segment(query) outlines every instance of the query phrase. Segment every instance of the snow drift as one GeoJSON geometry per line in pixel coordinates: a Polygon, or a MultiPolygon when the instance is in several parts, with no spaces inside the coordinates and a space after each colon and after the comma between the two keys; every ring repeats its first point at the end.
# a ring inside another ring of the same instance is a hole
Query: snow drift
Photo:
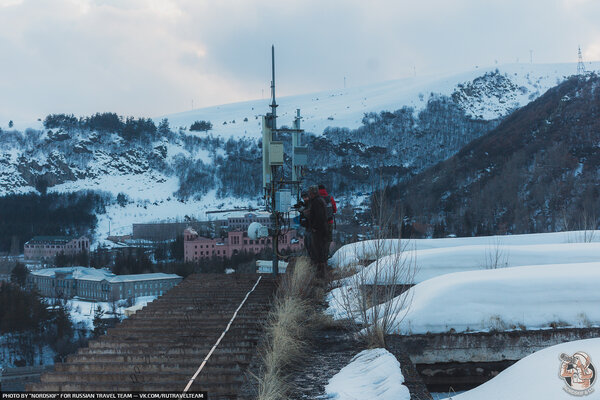
{"type": "MultiPolygon", "coordinates": [[[[511,399],[515,400],[536,399],[567,400],[577,398],[563,390],[566,385],[565,380],[559,376],[561,363],[559,356],[563,353],[570,355],[583,351],[589,355],[592,363],[596,365],[596,381],[597,379],[597,367],[600,360],[600,339],[595,338],[564,343],[541,350],[524,358],[502,372],[498,376],[478,387],[462,394],[452,397],[453,400],[502,400],[511,399]]],[[[597,393],[593,393],[589,398],[598,398],[597,393]]]]}
{"type": "Polygon", "coordinates": [[[392,332],[404,334],[419,333],[440,333],[454,330],[458,332],[525,329],[546,329],[554,326],[584,327],[597,326],[600,319],[600,293],[597,289],[600,285],[600,262],[588,263],[529,266],[492,270],[466,272],[450,274],[428,280],[415,286],[408,292],[413,296],[410,308],[397,315],[405,319],[393,325],[392,332]]]}
{"type": "Polygon", "coordinates": [[[329,399],[344,400],[364,399],[379,400],[410,400],[410,394],[408,388],[403,385],[404,379],[400,368],[400,364],[393,355],[384,349],[377,349],[365,350],[356,355],[348,365],[343,368],[334,376],[330,380],[325,389],[329,399]]]}

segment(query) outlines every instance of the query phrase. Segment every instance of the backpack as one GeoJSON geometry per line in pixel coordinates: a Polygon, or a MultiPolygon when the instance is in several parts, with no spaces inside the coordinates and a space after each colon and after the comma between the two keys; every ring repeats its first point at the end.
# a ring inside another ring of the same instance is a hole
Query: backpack
{"type": "Polygon", "coordinates": [[[326,196],[320,196],[325,200],[326,208],[326,214],[328,223],[332,223],[334,218],[333,208],[330,195],[326,196]]]}

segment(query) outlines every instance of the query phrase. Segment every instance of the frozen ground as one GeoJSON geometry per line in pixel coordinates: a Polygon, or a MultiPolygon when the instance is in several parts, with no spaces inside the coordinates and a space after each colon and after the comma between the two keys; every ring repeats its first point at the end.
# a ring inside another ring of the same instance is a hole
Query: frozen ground
{"type": "Polygon", "coordinates": [[[493,250],[507,246],[523,246],[594,242],[600,242],[600,230],[594,231],[573,231],[535,234],[468,237],[453,238],[400,240],[394,239],[380,240],[370,240],[349,244],[342,247],[334,254],[330,262],[335,267],[346,267],[358,264],[363,260],[374,260],[395,253],[399,250],[415,250],[442,249],[469,246],[483,246],[493,250]]]}
{"type": "Polygon", "coordinates": [[[412,302],[408,310],[400,310],[397,324],[392,327],[392,332],[404,334],[419,333],[439,333],[453,330],[457,332],[528,329],[550,329],[552,325],[560,327],[588,327],[600,325],[600,290],[600,262],[593,263],[565,264],[519,267],[455,273],[434,278],[418,284],[411,289],[407,295],[412,297],[412,302]]]}
{"type": "Polygon", "coordinates": [[[409,389],[403,385],[404,380],[399,363],[393,355],[384,349],[377,349],[365,350],[356,355],[348,365],[343,368],[334,376],[330,380],[325,389],[329,399],[342,400],[367,399],[372,400],[410,400],[409,389]]]}
{"type": "MultiPolygon", "coordinates": [[[[89,330],[93,330],[94,311],[99,305],[105,313],[104,316],[107,317],[112,316],[112,306],[110,302],[96,302],[73,299],[69,299],[67,303],[72,322],[75,324],[79,324],[89,330]]],[[[143,296],[135,299],[134,305],[140,304],[145,305],[155,300],[158,296],[143,296]]],[[[124,310],[126,307],[123,301],[118,301],[116,310],[117,314],[123,317],[124,310]]],[[[47,301],[51,301],[49,298],[47,301]]]]}
{"type": "MultiPolygon", "coordinates": [[[[596,338],[565,343],[547,348],[525,357],[507,369],[491,380],[476,388],[461,394],[452,397],[452,400],[504,400],[508,399],[521,400],[530,399],[567,400],[577,398],[563,389],[567,386],[565,379],[559,376],[562,362],[558,357],[563,353],[571,357],[577,352],[585,352],[590,356],[592,365],[596,366],[594,379],[598,378],[598,365],[600,361],[600,339],[596,338]]],[[[595,391],[584,398],[595,399],[599,398],[599,394],[595,391]]]]}
{"type": "MultiPolygon", "coordinates": [[[[599,293],[595,288],[600,287],[600,243],[568,243],[584,234],[589,237],[590,232],[564,232],[550,234],[423,240],[413,240],[411,252],[405,251],[398,257],[388,255],[364,268],[358,267],[359,273],[342,281],[343,286],[330,292],[328,312],[339,319],[349,317],[348,307],[357,309],[355,281],[383,284],[387,281],[386,277],[402,259],[416,267],[415,286],[406,293],[410,306],[398,311],[394,305],[402,302],[402,296],[388,302],[398,313],[393,331],[401,333],[434,333],[454,330],[458,332],[525,329],[545,329],[555,326],[587,327],[600,325],[599,293]],[[488,269],[495,262],[497,269],[488,269]]],[[[356,259],[373,257],[369,246],[363,247],[360,243],[340,249],[339,253],[363,252],[356,259]]],[[[386,242],[390,249],[398,242],[386,242]]],[[[344,261],[343,257],[334,257],[334,261],[344,261]]],[[[394,279],[400,283],[407,283],[402,279],[394,279]]],[[[387,254],[394,253],[388,249],[387,254]]]]}
{"type": "Polygon", "coordinates": [[[371,284],[377,282],[394,280],[398,283],[420,283],[432,278],[454,272],[473,271],[530,265],[543,265],[592,262],[597,260],[600,253],[600,243],[558,243],[556,244],[518,245],[505,245],[501,244],[485,245],[469,245],[452,247],[417,250],[408,249],[402,252],[383,257],[367,266],[363,273],[365,282],[371,284]],[[401,274],[397,276],[398,268],[411,268],[415,270],[414,274],[401,274]],[[395,279],[388,279],[388,275],[396,277],[395,279]]]}

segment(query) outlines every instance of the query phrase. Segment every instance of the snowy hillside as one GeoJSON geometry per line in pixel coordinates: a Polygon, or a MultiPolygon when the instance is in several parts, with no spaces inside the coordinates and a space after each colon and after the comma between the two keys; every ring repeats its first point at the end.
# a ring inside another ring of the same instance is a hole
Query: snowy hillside
{"type": "MultiPolygon", "coordinates": [[[[298,107],[303,117],[303,130],[320,135],[327,126],[354,128],[359,127],[365,112],[395,111],[405,106],[413,107],[417,111],[423,109],[432,93],[454,97],[472,118],[489,120],[505,116],[511,111],[528,103],[576,72],[576,63],[561,64],[514,64],[478,69],[457,75],[443,77],[435,76],[407,78],[368,86],[327,91],[302,95],[278,98],[278,126],[291,125],[298,107]],[[499,75],[490,75],[497,70],[499,75]]],[[[207,120],[213,123],[213,134],[225,137],[238,136],[261,137],[261,116],[270,110],[268,99],[258,100],[216,106],[163,116],[175,127],[188,127],[197,120],[207,120]]],[[[589,70],[600,70],[600,63],[592,63],[589,70]]]]}

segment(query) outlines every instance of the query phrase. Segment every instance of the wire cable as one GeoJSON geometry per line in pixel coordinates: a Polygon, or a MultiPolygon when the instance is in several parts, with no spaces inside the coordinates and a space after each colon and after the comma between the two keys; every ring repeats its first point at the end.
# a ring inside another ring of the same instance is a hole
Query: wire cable
{"type": "Polygon", "coordinates": [[[189,381],[184,390],[183,393],[187,393],[189,389],[208,361],[211,356],[218,346],[230,328],[238,313],[247,300],[249,296],[255,289],[258,285],[262,278],[260,275],[256,282],[252,288],[247,294],[234,313],[227,326],[202,362],[198,369],[189,381]]]}

